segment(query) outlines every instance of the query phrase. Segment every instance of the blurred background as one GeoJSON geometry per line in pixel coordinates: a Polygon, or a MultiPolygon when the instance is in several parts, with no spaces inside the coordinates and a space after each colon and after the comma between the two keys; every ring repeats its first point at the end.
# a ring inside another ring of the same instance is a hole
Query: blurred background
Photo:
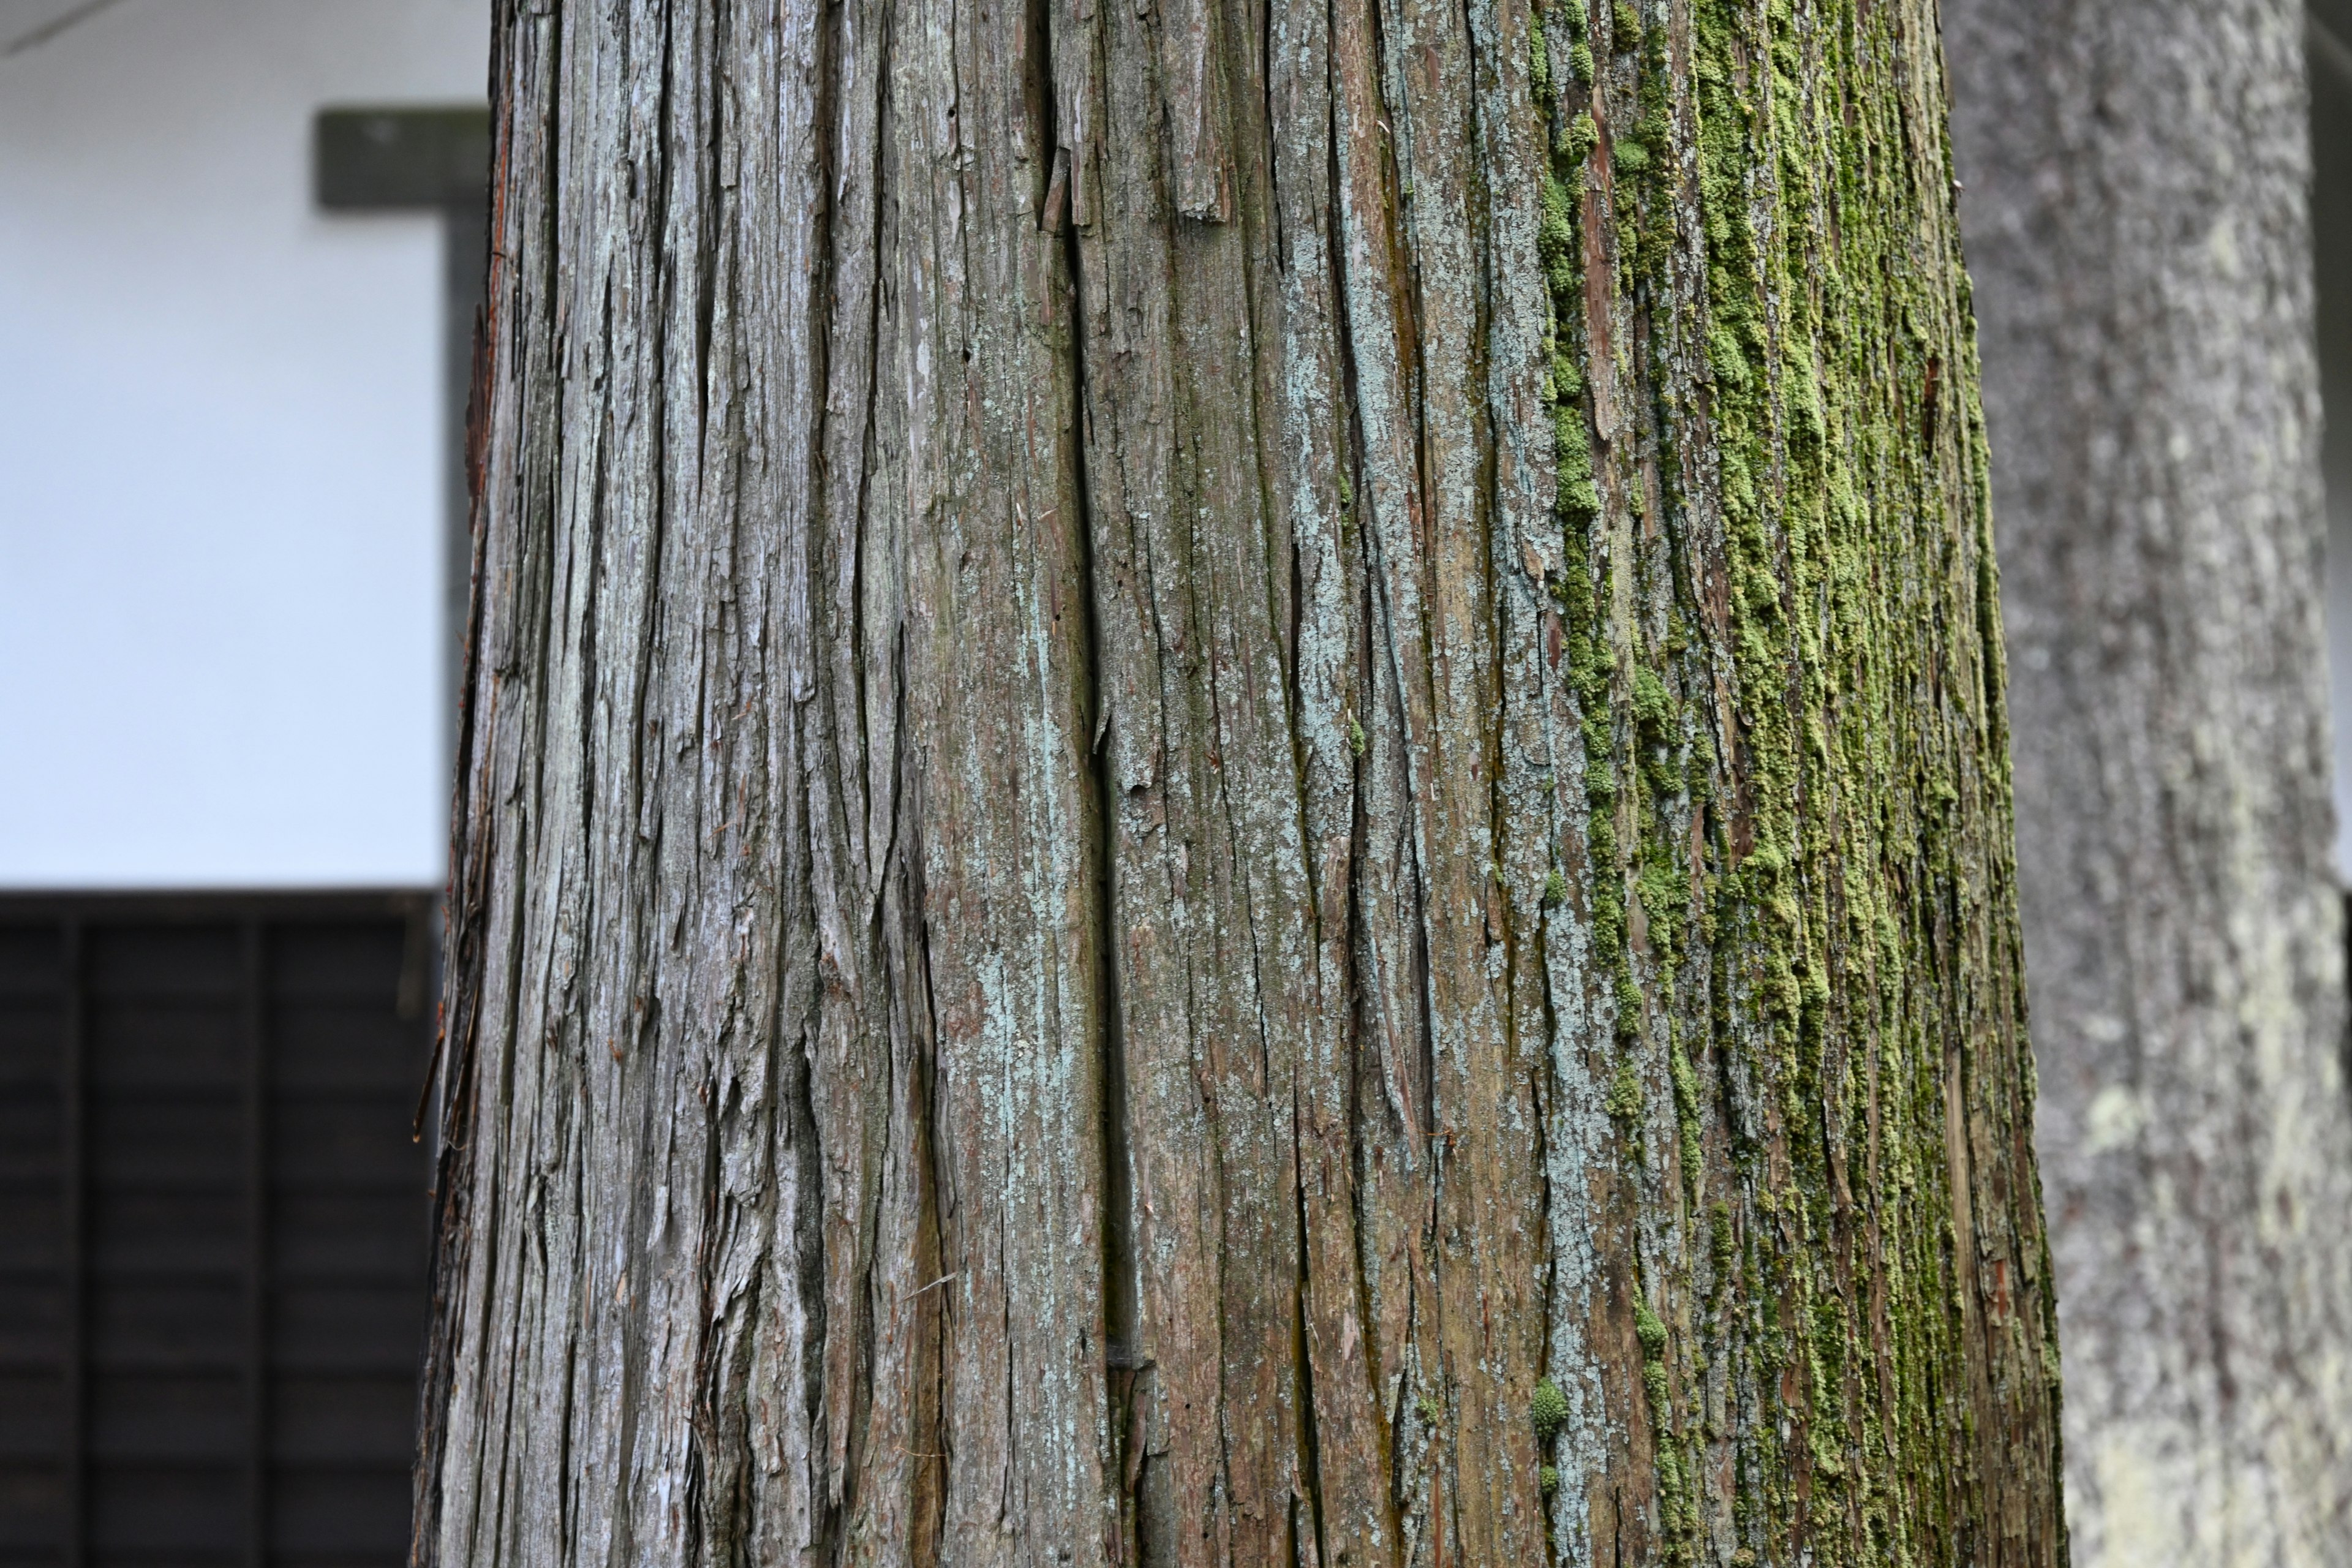
{"type": "MultiPolygon", "coordinates": [[[[434,904],[446,851],[451,694],[466,578],[457,439],[483,255],[486,8],[474,0],[0,0],[0,1564],[393,1564],[404,1559],[415,1366],[425,1310],[427,1151],[413,1136],[430,1042],[434,904]]],[[[2352,49],[2318,23],[2311,30],[2334,690],[2352,695],[2352,49]]],[[[2339,818],[2352,824],[2352,710],[2336,699],[2339,818]]],[[[2338,837],[2338,876],[2352,879],[2352,839],[2338,837]]]]}
{"type": "Polygon", "coordinates": [[[2346,0],[2314,0],[2306,30],[2307,63],[2311,93],[2314,174],[2312,205],[2316,289],[2316,326],[2324,411],[2322,453],[2327,522],[2326,604],[2334,729],[2336,821],[2336,870],[2338,881],[2352,887],[2352,4],[2346,0]]]}
{"type": "Polygon", "coordinates": [[[455,447],[483,255],[487,8],[467,0],[0,0],[0,1564],[393,1564],[405,1560],[415,1382],[426,1298],[428,1151],[412,1138],[431,1039],[434,898],[446,857],[449,703],[464,566],[453,566],[455,447]]]}

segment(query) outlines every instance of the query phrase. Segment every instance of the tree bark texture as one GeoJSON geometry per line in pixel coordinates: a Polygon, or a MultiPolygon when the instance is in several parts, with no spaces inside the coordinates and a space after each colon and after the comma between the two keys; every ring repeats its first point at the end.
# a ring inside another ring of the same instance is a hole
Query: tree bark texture
{"type": "Polygon", "coordinates": [[[2022,907],[2042,1089],[2041,1129],[2064,1338],[2069,1510],[2079,1560],[2092,1565],[2352,1563],[2352,1121],[2343,1078],[2343,942],[2331,876],[2303,11],[2293,0],[1946,0],[1957,141],[1979,312],[2012,668],[2022,907]]]}
{"type": "Polygon", "coordinates": [[[425,1563],[2057,1563],[2054,1331],[2031,1140],[1994,574],[1933,9],[1927,0],[1623,4],[801,0],[503,0],[497,10],[494,265],[477,429],[479,539],[446,1014],[442,1241],[417,1508],[425,1563]]]}

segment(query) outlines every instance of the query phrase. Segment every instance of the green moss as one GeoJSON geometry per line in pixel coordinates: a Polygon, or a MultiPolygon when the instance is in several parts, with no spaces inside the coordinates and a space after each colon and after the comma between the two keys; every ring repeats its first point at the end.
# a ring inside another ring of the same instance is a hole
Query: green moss
{"type": "Polygon", "coordinates": [[[1636,1336],[1645,1361],[1654,1363],[1663,1360],[1667,1343],[1667,1333],[1664,1324],[1643,1296],[1636,1293],[1633,1303],[1636,1336]]]}
{"type": "Polygon", "coordinates": [[[1590,157],[1598,145],[1600,135],[1590,110],[1580,110],[1571,120],[1562,143],[1563,155],[1572,163],[1580,163],[1590,157]]]}
{"type": "Polygon", "coordinates": [[[1546,268],[1549,283],[1555,294],[1574,288],[1576,248],[1570,196],[1566,187],[1548,174],[1543,184],[1538,237],[1538,254],[1546,268]]]}
{"type": "Polygon", "coordinates": [[[1604,1110],[1628,1137],[1635,1135],[1643,1113],[1643,1097],[1640,1078],[1632,1061],[1628,1059],[1620,1063],[1604,1100],[1604,1110]]]}
{"type": "Polygon", "coordinates": [[[1620,52],[1630,52],[1639,48],[1643,29],[1638,11],[1631,0],[1612,0],[1612,12],[1614,47],[1620,52]]]}
{"type": "Polygon", "coordinates": [[[1596,878],[1592,888],[1590,915],[1596,954],[1605,966],[1615,966],[1622,958],[1625,933],[1625,916],[1622,888],[1617,877],[1596,878]]]}
{"type": "Polygon", "coordinates": [[[1670,1052],[1670,1073],[1677,1118],[1680,1159],[1686,1200],[1698,1197],[1703,1170],[1703,1130],[1700,1122],[1696,1076],[1678,1038],[1670,1052]]]}
{"type": "Polygon", "coordinates": [[[1614,982],[1615,1002],[1614,1034],[1620,1045],[1630,1047],[1638,1042],[1645,1013],[1644,999],[1640,987],[1621,961],[1614,982]]]}
{"type": "Polygon", "coordinates": [[[1644,740],[1656,744],[1667,738],[1673,721],[1675,708],[1674,699],[1662,676],[1655,670],[1643,666],[1633,672],[1633,711],[1637,723],[1643,727],[1644,740]]]}
{"type": "Polygon", "coordinates": [[[1570,1409],[1564,1394],[1554,1380],[1546,1377],[1538,1384],[1530,1401],[1530,1419],[1538,1443],[1549,1443],[1566,1423],[1570,1409]]]}
{"type": "Polygon", "coordinates": [[[1637,881],[1638,893],[1652,929],[1652,944],[1663,958],[1671,959],[1682,947],[1690,899],[1687,877],[1683,866],[1672,857],[1669,847],[1654,837],[1647,841],[1645,858],[1637,881]]]}
{"type": "Polygon", "coordinates": [[[1538,106],[1549,107],[1553,98],[1550,56],[1547,41],[1543,5],[1538,5],[1531,8],[1529,16],[1530,67],[1530,85],[1538,106]]]}
{"type": "Polygon", "coordinates": [[[1555,418],[1555,449],[1559,470],[1559,507],[1570,518],[1580,521],[1596,515],[1601,507],[1592,468],[1591,450],[1582,408],[1573,401],[1559,404],[1555,418]]]}
{"type": "Polygon", "coordinates": [[[1585,384],[1581,368],[1572,357],[1565,353],[1555,354],[1551,371],[1551,393],[1555,402],[1572,402],[1583,396],[1585,384]]]}

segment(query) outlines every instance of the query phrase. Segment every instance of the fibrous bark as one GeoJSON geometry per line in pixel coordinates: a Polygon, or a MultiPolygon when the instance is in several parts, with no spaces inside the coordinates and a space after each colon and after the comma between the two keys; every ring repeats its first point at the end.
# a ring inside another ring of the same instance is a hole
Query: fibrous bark
{"type": "Polygon", "coordinates": [[[2055,1563],[2055,1377],[2012,913],[1998,611],[1929,3],[1276,5],[1239,1],[506,4],[497,14],[498,211],[482,396],[478,575],[450,970],[441,1292],[417,1501],[423,1561],[2055,1563]]]}
{"type": "Polygon", "coordinates": [[[2290,0],[1946,0],[1957,140],[1979,308],[2012,668],[2021,894],[2042,1096],[2041,1130],[2065,1346],[2069,1513],[2084,1564],[2328,1564],[2352,1562],[2352,1124],[2341,1068],[2343,946],[2327,858],[2331,829],[2324,679],[2303,7],[2290,0]]]}

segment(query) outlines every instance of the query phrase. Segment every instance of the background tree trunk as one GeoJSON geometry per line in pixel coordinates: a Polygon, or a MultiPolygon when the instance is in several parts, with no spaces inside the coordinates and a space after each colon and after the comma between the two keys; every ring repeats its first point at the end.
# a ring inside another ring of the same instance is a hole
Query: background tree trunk
{"type": "Polygon", "coordinates": [[[2055,1366],[2020,1005],[1994,574],[1930,0],[1581,5],[1037,0],[1026,6],[503,1],[497,16],[498,192],[478,462],[480,541],[447,1007],[443,1247],[417,1510],[423,1562],[2057,1563],[2055,1366]]]}
{"type": "Polygon", "coordinates": [[[2014,689],[2021,888],[2065,1356],[2069,1505],[2079,1562],[2093,1565],[2352,1563],[2352,1121],[2342,1075],[2344,956],[2330,848],[2303,19],[2295,0],[1946,0],[1958,145],[1980,320],[2014,689]]]}

